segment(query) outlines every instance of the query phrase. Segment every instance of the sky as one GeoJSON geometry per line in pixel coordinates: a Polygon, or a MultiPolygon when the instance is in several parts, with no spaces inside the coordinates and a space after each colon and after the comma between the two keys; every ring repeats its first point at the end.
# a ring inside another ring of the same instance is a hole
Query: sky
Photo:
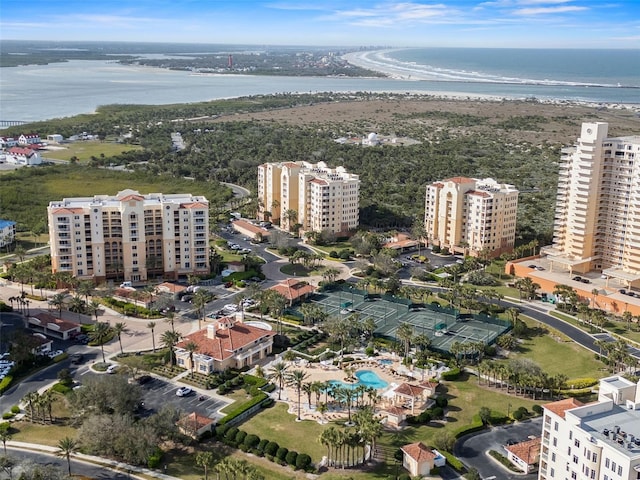
{"type": "Polygon", "coordinates": [[[137,0],[0,0],[0,39],[68,41],[126,41],[270,45],[433,47],[584,48],[640,48],[640,6],[637,0],[497,0],[490,1],[458,0],[429,1],[425,0],[137,0]]]}

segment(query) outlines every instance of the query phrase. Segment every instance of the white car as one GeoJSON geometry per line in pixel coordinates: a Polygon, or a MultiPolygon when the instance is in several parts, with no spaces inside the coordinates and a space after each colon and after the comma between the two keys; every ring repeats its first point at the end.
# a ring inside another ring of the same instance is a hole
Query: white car
{"type": "Polygon", "coordinates": [[[236,312],[238,308],[238,306],[234,304],[228,304],[224,306],[222,310],[225,311],[232,312],[236,312]]]}
{"type": "Polygon", "coordinates": [[[50,351],[47,355],[52,359],[58,356],[63,354],[64,352],[61,350],[57,350],[53,351],[50,351]]]}
{"type": "Polygon", "coordinates": [[[176,391],[176,395],[179,397],[184,397],[189,395],[194,391],[189,387],[181,387],[176,391]]]}
{"type": "Polygon", "coordinates": [[[106,373],[110,374],[114,374],[116,373],[118,369],[118,365],[111,365],[107,368],[106,373]]]}

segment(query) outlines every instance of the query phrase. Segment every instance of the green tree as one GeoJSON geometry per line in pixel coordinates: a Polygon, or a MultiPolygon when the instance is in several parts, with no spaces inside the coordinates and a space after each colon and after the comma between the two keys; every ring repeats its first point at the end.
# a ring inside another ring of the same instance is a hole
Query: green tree
{"type": "Polygon", "coordinates": [[[111,333],[111,329],[108,323],[104,322],[98,322],[94,324],[93,329],[89,333],[90,340],[95,343],[100,345],[103,363],[106,363],[104,352],[104,344],[111,333]]]}
{"type": "Polygon", "coordinates": [[[180,341],[182,337],[182,334],[178,332],[170,330],[164,331],[161,336],[161,343],[167,348],[169,352],[170,364],[172,367],[175,366],[175,355],[174,348],[180,341]]]}
{"type": "Polygon", "coordinates": [[[190,365],[191,374],[193,377],[194,365],[194,355],[199,349],[199,348],[198,344],[193,341],[189,341],[184,347],[186,351],[187,351],[189,355],[190,365]]]}
{"type": "Polygon", "coordinates": [[[64,437],[58,442],[56,455],[62,457],[66,458],[68,465],[68,475],[71,476],[71,455],[75,454],[79,446],[77,441],[68,437],[64,437]]]}
{"type": "Polygon", "coordinates": [[[491,410],[487,407],[482,407],[480,408],[479,413],[480,418],[484,426],[485,425],[489,425],[491,421],[491,410]]]}
{"type": "Polygon", "coordinates": [[[284,362],[278,362],[273,364],[270,372],[269,373],[269,378],[276,381],[279,387],[278,394],[278,400],[281,400],[281,393],[284,381],[287,377],[288,373],[288,365],[284,362]]]}
{"type": "Polygon", "coordinates": [[[209,469],[213,466],[214,458],[212,451],[202,451],[197,453],[196,452],[195,460],[195,464],[200,467],[204,469],[204,480],[208,480],[208,475],[209,469]]]}
{"type": "Polygon", "coordinates": [[[120,346],[121,354],[123,354],[123,348],[121,340],[121,335],[128,332],[127,324],[123,322],[119,322],[114,325],[113,330],[114,335],[118,338],[119,346],[120,346]]]}
{"type": "Polygon", "coordinates": [[[146,324],[147,328],[150,329],[151,333],[152,341],[152,351],[155,352],[155,338],[154,331],[156,326],[156,322],[152,321],[151,321],[146,324]]]}

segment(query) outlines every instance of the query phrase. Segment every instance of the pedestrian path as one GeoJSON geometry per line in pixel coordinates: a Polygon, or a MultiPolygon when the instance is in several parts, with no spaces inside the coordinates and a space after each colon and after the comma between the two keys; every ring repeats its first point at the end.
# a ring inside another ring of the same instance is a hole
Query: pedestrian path
{"type": "MultiPolygon", "coordinates": [[[[174,477],[148,468],[140,467],[117,461],[96,456],[78,453],[70,455],[72,459],[88,463],[99,465],[109,469],[128,473],[136,478],[143,480],[144,477],[138,477],[134,475],[137,473],[142,474],[146,476],[166,480],[181,480],[177,477],[174,477]]],[[[19,449],[43,452],[47,454],[57,454],[58,448],[45,445],[9,440],[7,446],[19,449]]]]}

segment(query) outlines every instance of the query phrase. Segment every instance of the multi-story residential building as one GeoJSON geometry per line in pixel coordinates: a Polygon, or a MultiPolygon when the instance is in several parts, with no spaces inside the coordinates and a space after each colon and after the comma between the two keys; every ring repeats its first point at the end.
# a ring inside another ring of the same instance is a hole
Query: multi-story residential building
{"type": "Polygon", "coordinates": [[[513,249],[515,238],[518,192],[513,185],[501,184],[492,179],[478,179],[463,177],[454,177],[426,186],[425,221],[426,238],[429,243],[449,250],[453,252],[476,256],[483,255],[494,257],[513,249]]]}
{"type": "Polygon", "coordinates": [[[294,224],[300,223],[302,232],[315,231],[315,232],[328,231],[335,233],[345,233],[356,228],[359,223],[359,189],[360,181],[358,175],[348,173],[344,167],[329,168],[323,161],[316,164],[301,161],[299,162],[269,163],[258,166],[258,184],[259,218],[279,223],[284,229],[291,230],[294,224]]]}
{"type": "Polygon", "coordinates": [[[538,480],[563,479],[636,480],[640,479],[640,382],[636,384],[620,376],[613,376],[601,379],[597,402],[584,404],[572,398],[559,401],[544,405],[544,411],[539,472],[538,480]]]}
{"type": "Polygon", "coordinates": [[[9,245],[14,242],[15,238],[16,228],[16,222],[7,220],[0,219],[0,248],[9,245]]]}
{"type": "Polygon", "coordinates": [[[618,284],[630,287],[640,285],[640,135],[609,139],[607,122],[583,123],[580,137],[575,145],[562,150],[555,219],[553,244],[541,251],[548,256],[554,268],[571,272],[586,273],[590,271],[601,271],[606,277],[615,279],[618,284]]]}
{"type": "Polygon", "coordinates": [[[134,282],[146,280],[150,275],[159,275],[174,279],[182,275],[209,273],[208,218],[208,202],[205,197],[188,194],[167,194],[155,193],[144,195],[132,190],[124,190],[113,196],[101,195],[83,198],[68,198],[50,203],[48,209],[49,230],[53,272],[70,272],[74,277],[99,281],[109,278],[116,278],[134,282]]]}

